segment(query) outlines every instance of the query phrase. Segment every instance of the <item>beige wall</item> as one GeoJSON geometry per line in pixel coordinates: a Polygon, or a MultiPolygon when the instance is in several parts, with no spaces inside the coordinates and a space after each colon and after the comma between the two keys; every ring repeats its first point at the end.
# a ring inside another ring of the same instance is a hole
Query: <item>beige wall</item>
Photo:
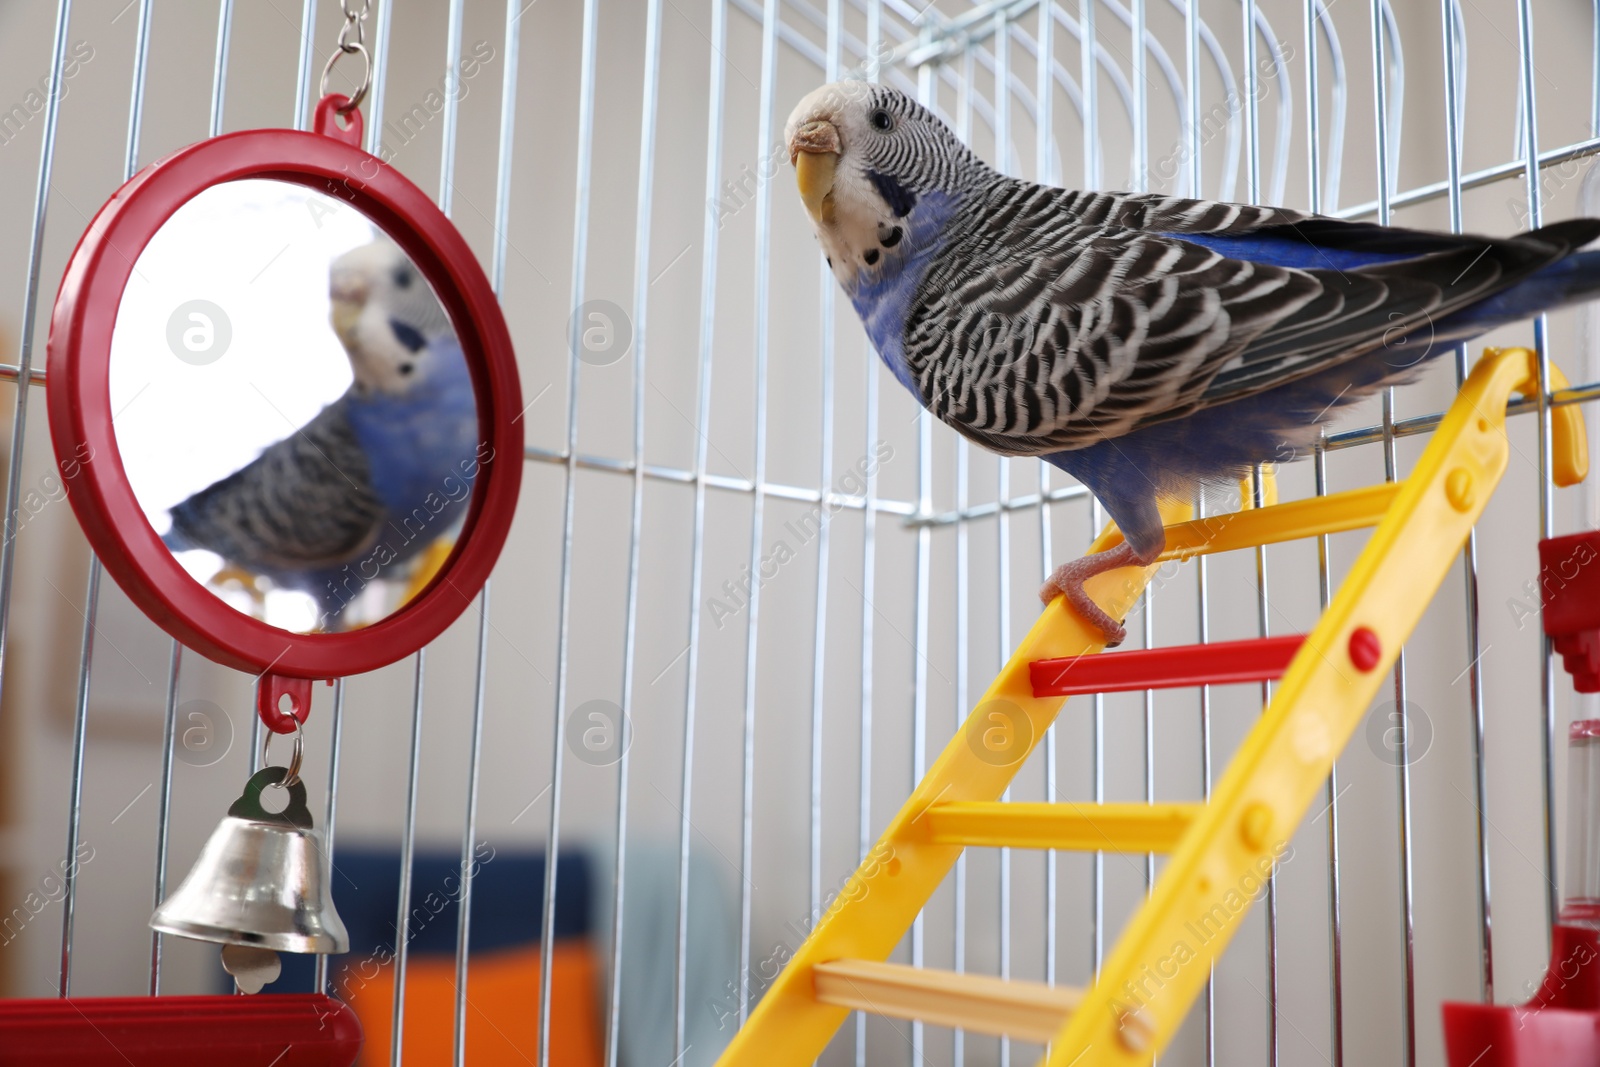
{"type": "MultiPolygon", "coordinates": [[[[566,708],[556,708],[563,468],[530,461],[517,523],[494,581],[478,833],[496,843],[541,847],[548,829],[554,717],[591,698],[621,699],[632,483],[611,472],[577,474],[566,708]]],[[[709,600],[749,562],[751,497],[713,489],[707,500],[704,586],[690,591],[692,490],[652,479],[645,483],[633,693],[629,842],[677,840],[690,596],[703,598],[692,802],[698,854],[737,893],[748,614],[713,622],[709,600]]],[[[160,733],[168,644],[108,580],[100,588],[81,832],[96,856],[81,872],[73,991],[86,995],[141,992],[146,980],[160,733]]],[[[1506,608],[1535,570],[1536,445],[1531,419],[1518,420],[1512,466],[1486,517],[1479,543],[1498,999],[1518,998],[1543,964],[1537,637],[1506,608]]],[[[581,12],[574,0],[541,0],[524,10],[504,302],[529,399],[529,444],[564,449],[581,12]]],[[[831,523],[823,681],[823,889],[839,884],[857,855],[862,621],[872,624],[872,828],[881,828],[911,786],[915,539],[892,514],[877,519],[875,584],[862,586],[862,514],[851,509],[831,523]]],[[[62,855],[87,553],[68,507],[54,503],[19,534],[6,675],[0,889],[15,896],[62,855]]],[[[1419,1062],[1441,1063],[1437,1002],[1477,996],[1474,837],[1462,578],[1450,576],[1408,651],[1409,696],[1433,724],[1432,748],[1412,769],[1419,1062]]],[[[665,4],[644,343],[646,462],[681,469],[695,461],[710,5],[665,4]]],[[[808,910],[808,797],[818,544],[792,545],[797,554],[762,591],[757,647],[752,954],[759,961],[808,910]]],[[[1341,763],[1347,1062],[1396,1062],[1401,1019],[1396,773],[1356,737],[1341,763]]],[[[38,293],[42,321],[78,232],[122,178],[135,13],[118,0],[79,0],[67,37],[92,47],[62,104],[38,293]]],[[[765,478],[785,486],[820,484],[821,278],[800,206],[781,172],[773,191],[765,478]]],[[[639,0],[601,3],[586,296],[633,306],[644,6],[639,0]]],[[[733,479],[755,477],[756,205],[736,209],[720,228],[708,468],[733,479]]],[[[413,666],[409,661],[348,683],[338,829],[343,839],[397,843],[403,813],[413,666]]],[[[1326,818],[1302,830],[1278,882],[1283,1063],[1315,1063],[1327,1045],[1326,818]]],[[[954,531],[934,534],[926,678],[929,751],[935,754],[957,722],[960,684],[974,696],[1000,662],[995,522],[970,527],[970,663],[956,666],[954,531]]],[[[428,655],[418,839],[448,849],[461,835],[476,626],[463,619],[428,655]]],[[[206,135],[215,29],[214,4],[156,3],[139,163],[206,135]]],[[[496,52],[462,101],[454,215],[486,264],[492,249],[504,10],[492,3],[468,3],[463,40],[496,52]]],[[[299,5],[237,3],[223,128],[284,125],[293,118],[299,5]]],[[[237,736],[230,756],[212,768],[176,767],[171,866],[179,877],[243,778],[250,679],[186,657],[180,699],[211,698],[229,710],[237,736]]],[[[1470,171],[1509,159],[1517,94],[1514,5],[1466,5],[1470,49],[1464,167],[1470,171]]],[[[1590,12],[1577,0],[1541,0],[1535,11],[1541,145],[1578,141],[1590,132],[1590,12]]],[[[1445,176],[1437,5],[1397,2],[1407,71],[1399,185],[1407,189],[1445,176]]],[[[0,150],[0,355],[16,355],[43,115],[0,150]]],[[[1257,914],[1218,972],[1219,1062],[1264,1063],[1264,934],[1257,914]]],[[[760,26],[731,8],[722,164],[726,178],[759,168],[760,26]]],[[[390,115],[410,109],[444,73],[445,4],[412,0],[397,6],[386,95],[390,115]]],[[[1347,52],[1350,118],[1340,205],[1374,197],[1368,5],[1332,7],[1347,52]]],[[[838,307],[832,478],[870,453],[864,383],[876,370],[849,309],[838,307]]],[[[633,379],[627,362],[581,370],[577,443],[584,454],[630,457],[633,379]]],[[[0,4],[0,106],[22,101],[48,69],[53,10],[42,0],[0,4]]],[[[1179,692],[1156,699],[1156,796],[1189,800],[1200,793],[1196,700],[1179,692]]],[[[562,839],[613,847],[617,773],[567,759],[560,792],[562,839]]],[[[1059,980],[1087,980],[1092,932],[1088,858],[1059,858],[1059,980]]],[[[61,909],[53,905],[0,954],[11,995],[48,996],[55,990],[61,909]]],[[[883,374],[876,435],[894,450],[878,475],[881,494],[904,502],[916,494],[914,404],[883,374]]],[[[1272,630],[1305,629],[1316,617],[1315,551],[1294,545],[1269,551],[1272,630]]],[[[1043,977],[1043,859],[1013,857],[1014,974],[1043,977]]],[[[1137,698],[1106,701],[1106,796],[1142,797],[1142,718],[1137,698]]],[[[1301,4],[1274,0],[1259,5],[1292,53],[1293,131],[1286,201],[1307,204],[1301,4]]],[[[1241,556],[1212,565],[1212,638],[1255,634],[1254,561],[1241,556]]],[[[1040,563],[1037,511],[1011,517],[1010,640],[1032,621],[1040,563]]],[[[997,857],[970,858],[968,964],[997,967],[997,857]]],[[[1060,797],[1089,798],[1090,711],[1074,702],[1057,726],[1060,797]]],[[[1194,640],[1193,579],[1184,574],[1157,597],[1154,632],[1162,644],[1194,640]]],[[[1507,181],[1467,196],[1468,225],[1497,234],[1516,229],[1521,185],[1507,181]]],[[[1214,702],[1217,768],[1260,709],[1254,691],[1226,690],[1214,702]]],[[[1142,890],[1142,863],[1106,859],[1106,944],[1142,890]]],[[[1100,81],[1106,184],[1125,184],[1127,128],[1109,80],[1100,81]]],[[[427,190],[439,189],[439,122],[400,148],[395,165],[427,190]]],[[[42,391],[29,402],[21,484],[32,487],[51,467],[42,391]]],[[[168,992],[202,989],[211,950],[168,942],[168,992]]],[[[820,76],[788,46],[779,49],[775,120],[820,76]]],[[[1052,508],[1052,557],[1079,553],[1092,528],[1086,505],[1052,508]]],[[[1554,354],[1573,377],[1600,378],[1569,314],[1553,322],[1554,354]]],[[[1401,416],[1436,410],[1448,401],[1452,372],[1441,366],[1396,401],[1401,416]]],[[[1063,176],[1081,178],[1081,129],[1063,93],[1054,102],[1063,176]]],[[[952,892],[946,885],[928,911],[928,963],[949,965],[952,892]]],[[[1177,137],[1173,106],[1159,80],[1152,89],[1151,159],[1166,157],[1177,137]]],[[[1330,461],[1334,488],[1380,479],[1381,454],[1369,448],[1330,461]]],[[[934,431],[934,506],[954,506],[954,435],[934,431]]],[[[308,746],[314,799],[324,786],[330,701],[320,690],[308,746]]],[[[767,555],[804,506],[769,497],[762,540],[767,555]]],[[[1577,175],[1549,171],[1547,218],[1576,211],[1577,175]]],[[[909,1052],[893,1027],[873,1023],[871,1062],[904,1062],[909,1052]]],[[[1231,55],[1240,52],[1238,7],[1202,4],[1231,55]]],[[[1154,1],[1151,24],[1182,66],[1181,19],[1154,1]]],[[[1013,108],[1015,160],[1031,174],[1034,133],[1020,104],[1013,108]]],[[[997,463],[973,457],[972,500],[993,499],[997,463]]],[[[1101,41],[1121,63],[1128,33],[1101,7],[1101,41]]],[[[1201,1063],[1195,1019],[1163,1063],[1201,1063]]],[[[1442,200],[1396,215],[1405,224],[1446,226],[1442,200]]],[[[1576,490],[1558,495],[1557,528],[1573,528],[1585,507],[1576,490]]],[[[1030,765],[1018,780],[1018,799],[1043,799],[1043,768],[1030,765]]],[[[320,4],[316,62],[333,39],[336,4],[320,4]]],[[[1224,141],[1207,145],[1205,193],[1216,195],[1224,141]]],[[[799,6],[782,4],[784,22],[820,42],[799,6]]],[[[1011,493],[1032,491],[1037,468],[1013,464],[1011,493]]],[[[996,1063],[994,1042],[970,1039],[968,1063],[996,1063]]],[[[1304,465],[1283,473],[1286,495],[1311,491],[1304,465]]],[[[1347,567],[1361,539],[1334,538],[1334,566],[1347,567]]],[[[1278,97],[1268,92],[1260,121],[1270,151],[1278,97]]],[[[948,1063],[949,1037],[929,1032],[928,1061],[948,1063]]],[[[1074,42],[1057,32],[1058,59],[1077,72],[1074,42]]],[[[1018,45],[1013,69],[1031,87],[1034,66],[1018,45]]],[[[992,135],[978,123],[975,144],[992,159],[992,135]]],[[[1422,446],[1413,438],[1398,446],[1403,466],[1422,446]]],[[[1557,721],[1570,716],[1564,675],[1557,721]]]]}

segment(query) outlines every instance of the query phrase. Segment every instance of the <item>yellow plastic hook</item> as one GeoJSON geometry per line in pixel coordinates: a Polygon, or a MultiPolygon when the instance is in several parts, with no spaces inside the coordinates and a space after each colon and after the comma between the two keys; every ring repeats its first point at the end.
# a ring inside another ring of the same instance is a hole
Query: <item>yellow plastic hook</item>
{"type": "MultiPolygon", "coordinates": [[[[1575,404],[1563,404],[1551,406],[1552,426],[1551,476],[1556,486],[1567,487],[1581,483],[1588,473],[1589,461],[1586,430],[1582,413],[1575,404]]],[[[1535,351],[1528,349],[1503,350],[1508,354],[1519,352],[1526,357],[1527,376],[1513,390],[1527,398],[1537,398],[1539,387],[1539,360],[1535,351]]],[[[1553,396],[1568,388],[1569,382],[1555,363],[1549,362],[1550,391],[1553,396]]],[[[1485,356],[1499,356],[1503,351],[1490,349],[1485,356]]]]}

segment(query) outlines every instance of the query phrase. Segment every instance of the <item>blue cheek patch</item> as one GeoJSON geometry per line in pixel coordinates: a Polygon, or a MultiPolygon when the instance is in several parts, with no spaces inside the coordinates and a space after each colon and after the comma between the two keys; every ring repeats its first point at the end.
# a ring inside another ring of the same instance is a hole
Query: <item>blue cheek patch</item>
{"type": "Polygon", "coordinates": [[[398,342],[413,353],[420,351],[426,345],[426,341],[422,334],[412,326],[392,317],[389,321],[390,328],[398,342]]]}
{"type": "Polygon", "coordinates": [[[905,218],[915,206],[917,201],[915,193],[902,185],[892,176],[874,170],[867,173],[869,178],[894,215],[899,218],[905,218]]]}

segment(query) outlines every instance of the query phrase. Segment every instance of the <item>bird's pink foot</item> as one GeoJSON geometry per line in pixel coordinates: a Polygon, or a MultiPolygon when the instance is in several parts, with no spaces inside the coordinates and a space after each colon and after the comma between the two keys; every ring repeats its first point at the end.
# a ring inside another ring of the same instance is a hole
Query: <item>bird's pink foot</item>
{"type": "Polygon", "coordinates": [[[1082,619],[1101,633],[1108,648],[1120,645],[1126,637],[1124,628],[1088,596],[1083,587],[1085,581],[1104,572],[1118,568],[1145,564],[1129,544],[1125,542],[1110,550],[1090,555],[1058,567],[1043,584],[1040,591],[1040,600],[1048,604],[1057,595],[1065,596],[1069,604],[1082,619]]]}

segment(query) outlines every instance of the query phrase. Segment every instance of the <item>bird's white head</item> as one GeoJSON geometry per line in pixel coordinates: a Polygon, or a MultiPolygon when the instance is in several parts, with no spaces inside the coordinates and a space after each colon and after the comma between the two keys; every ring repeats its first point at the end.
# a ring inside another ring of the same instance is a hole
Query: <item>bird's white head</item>
{"type": "Polygon", "coordinates": [[[330,322],[350,358],[357,391],[403,395],[428,379],[434,358],[428,343],[452,331],[449,319],[435,294],[407,254],[386,237],[350,250],[333,261],[330,268],[330,322]]]}
{"type": "Polygon", "coordinates": [[[902,92],[886,85],[847,79],[820,87],[801,100],[787,120],[785,137],[801,195],[818,238],[839,281],[849,289],[861,272],[878,273],[891,268],[906,250],[900,243],[909,235],[912,216],[920,202],[931,194],[958,196],[990,172],[933,113],[902,92]]]}

